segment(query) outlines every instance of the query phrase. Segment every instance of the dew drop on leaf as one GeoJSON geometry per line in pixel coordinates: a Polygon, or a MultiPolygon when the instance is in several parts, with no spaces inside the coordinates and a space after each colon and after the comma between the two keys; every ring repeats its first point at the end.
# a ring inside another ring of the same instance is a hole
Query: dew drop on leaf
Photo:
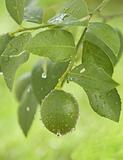
{"type": "Polygon", "coordinates": [[[70,79],[68,80],[72,81],[74,79],[70,77],[70,79]]]}
{"type": "Polygon", "coordinates": [[[44,72],[43,72],[41,77],[44,79],[48,78],[47,77],[47,74],[44,72]]]}
{"type": "Polygon", "coordinates": [[[26,109],[29,113],[30,109],[28,106],[26,109]]]}
{"type": "Polygon", "coordinates": [[[29,87],[27,90],[28,94],[29,93],[31,89],[29,87]]]}
{"type": "Polygon", "coordinates": [[[85,68],[84,68],[80,70],[80,74],[81,73],[85,72],[85,68]]]}

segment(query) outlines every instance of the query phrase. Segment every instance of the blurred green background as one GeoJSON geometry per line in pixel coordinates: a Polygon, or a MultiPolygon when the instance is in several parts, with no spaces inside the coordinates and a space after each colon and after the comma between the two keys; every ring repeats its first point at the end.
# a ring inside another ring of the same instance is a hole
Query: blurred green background
{"type": "MultiPolygon", "coordinates": [[[[0,75],[0,160],[123,160],[123,111],[121,114],[120,122],[116,123],[109,120],[101,117],[96,114],[91,108],[88,101],[87,97],[82,89],[78,86],[74,84],[68,84],[64,86],[64,89],[69,92],[72,92],[78,101],[80,106],[80,114],[76,130],[62,137],[58,137],[49,132],[42,124],[40,118],[40,108],[39,108],[32,127],[27,138],[25,138],[18,124],[17,117],[17,110],[18,104],[16,101],[13,93],[10,93],[6,86],[2,75],[0,75]]],[[[18,27],[14,21],[10,17],[5,8],[4,0],[0,0],[0,34],[12,31],[13,30],[18,27]]],[[[118,90],[121,96],[122,101],[123,99],[123,56],[115,69],[114,77],[113,77],[116,81],[120,83],[118,90]]],[[[120,13],[123,9],[123,0],[111,0],[111,1],[104,11],[104,14],[120,13]]],[[[52,6],[58,9],[65,0],[41,0],[40,5],[45,9],[52,6]]],[[[32,56],[29,61],[20,68],[17,73],[16,77],[25,72],[31,70],[32,66],[36,62],[37,57],[32,56]]],[[[123,33],[123,18],[119,18],[108,22],[112,25],[122,30],[123,33]]],[[[96,7],[102,0],[87,0],[90,10],[96,7]]]]}

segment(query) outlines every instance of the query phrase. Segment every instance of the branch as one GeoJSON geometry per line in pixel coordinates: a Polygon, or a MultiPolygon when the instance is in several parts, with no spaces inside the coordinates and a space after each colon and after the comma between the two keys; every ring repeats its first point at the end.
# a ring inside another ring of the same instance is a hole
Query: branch
{"type": "Polygon", "coordinates": [[[15,31],[16,32],[9,33],[12,35],[22,32],[35,30],[43,28],[53,27],[57,27],[51,24],[46,24],[42,25],[44,24],[34,27],[26,28],[25,27],[23,28],[21,28],[15,31]]]}

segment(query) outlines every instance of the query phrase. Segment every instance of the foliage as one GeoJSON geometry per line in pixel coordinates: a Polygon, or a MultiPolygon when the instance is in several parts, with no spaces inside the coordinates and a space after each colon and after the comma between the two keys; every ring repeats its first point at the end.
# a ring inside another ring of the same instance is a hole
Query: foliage
{"type": "MultiPolygon", "coordinates": [[[[109,0],[104,0],[96,9],[91,12],[89,12],[87,4],[84,0],[72,0],[65,5],[62,10],[43,24],[43,12],[41,8],[37,7],[36,2],[32,0],[24,1],[20,4],[18,0],[6,0],[6,8],[13,19],[21,26],[17,31],[5,34],[0,36],[0,67],[7,85],[10,90],[12,90],[16,72],[19,67],[29,59],[30,54],[38,55],[40,59],[29,74],[30,75],[29,80],[27,83],[20,80],[16,93],[19,100],[18,117],[20,125],[26,137],[32,124],[38,104],[42,104],[45,99],[45,104],[48,101],[47,96],[49,97],[55,91],[55,100],[58,104],[54,103],[54,96],[50,103],[51,104],[59,105],[57,107],[64,106],[64,99],[63,97],[57,102],[58,95],[57,90],[61,90],[65,82],[74,82],[84,89],[89,99],[90,104],[94,111],[98,113],[99,115],[110,119],[117,122],[119,121],[121,106],[121,101],[116,88],[119,84],[112,79],[114,68],[121,56],[123,49],[122,45],[123,39],[122,32],[103,22],[91,22],[93,15],[99,14],[109,0]],[[80,32],[80,39],[76,40],[70,27],[83,30],[82,35],[80,32]],[[22,25],[23,21],[36,23],[36,26],[28,28],[22,25]],[[79,61],[76,62],[76,58],[79,54],[79,61]],[[82,52],[79,51],[82,45],[82,52]]],[[[64,118],[64,114],[61,107],[61,115],[58,119],[64,118]]]]}

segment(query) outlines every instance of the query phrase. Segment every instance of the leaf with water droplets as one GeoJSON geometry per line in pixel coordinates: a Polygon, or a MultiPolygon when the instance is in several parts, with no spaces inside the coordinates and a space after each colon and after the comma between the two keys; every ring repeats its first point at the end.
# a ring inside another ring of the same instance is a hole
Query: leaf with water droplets
{"type": "Polygon", "coordinates": [[[51,30],[49,30],[38,33],[35,37],[34,36],[27,47],[27,50],[32,53],[37,55],[47,57],[51,59],[53,61],[59,62],[64,61],[68,61],[75,53],[75,48],[74,39],[71,33],[67,31],[63,30],[55,29],[51,30]]]}
{"type": "Polygon", "coordinates": [[[9,13],[14,20],[19,24],[21,24],[23,20],[24,12],[25,0],[20,0],[22,1],[18,0],[5,0],[6,3],[6,7],[9,13]]]}
{"type": "Polygon", "coordinates": [[[29,0],[24,10],[24,19],[29,22],[40,23],[42,23],[43,13],[42,9],[39,7],[38,6],[37,2],[38,4],[37,0],[33,1],[35,0],[29,0]]]}
{"type": "Polygon", "coordinates": [[[53,62],[47,58],[42,58],[34,67],[32,71],[32,86],[34,93],[36,96],[37,100],[41,103],[42,99],[44,99],[45,96],[54,89],[57,84],[59,79],[65,71],[67,69],[69,62],[53,63],[55,62],[53,62]]]}
{"type": "Polygon", "coordinates": [[[27,136],[28,132],[31,127],[33,120],[34,120],[34,116],[36,112],[38,104],[36,99],[32,91],[31,87],[29,86],[31,88],[29,88],[25,90],[19,106],[18,111],[18,118],[20,126],[22,130],[25,135],[26,136],[27,136]]]}
{"type": "Polygon", "coordinates": [[[118,83],[117,83],[113,80],[111,78],[102,68],[98,67],[94,64],[91,64],[91,66],[87,66],[81,65],[78,66],[74,69],[72,71],[69,76],[69,80],[71,81],[71,80],[75,82],[85,89],[88,90],[90,89],[94,91],[96,90],[102,92],[107,92],[113,89],[117,86],[118,86],[118,83]],[[81,72],[84,68],[84,72],[81,73],[81,72]]]}
{"type": "Polygon", "coordinates": [[[89,90],[85,90],[88,96],[90,103],[90,104],[95,112],[102,116],[117,122],[119,121],[120,114],[121,108],[121,102],[120,97],[116,89],[114,89],[106,93],[101,93],[98,91],[92,92],[94,91],[89,90]]]}
{"type": "Polygon", "coordinates": [[[29,57],[29,54],[25,51],[25,47],[29,40],[30,40],[31,36],[31,34],[29,33],[24,33],[12,39],[9,44],[8,44],[6,49],[4,51],[1,57],[1,67],[4,77],[4,78],[9,89],[11,90],[13,85],[15,75],[16,71],[20,65],[27,61],[29,57]]]}
{"type": "Polygon", "coordinates": [[[89,17],[88,14],[89,16],[87,5],[84,0],[73,0],[69,2],[68,2],[61,11],[60,13],[59,13],[48,21],[48,23],[58,25],[73,25],[71,26],[76,25],[87,25],[88,19],[89,21],[89,17]]]}
{"type": "Polygon", "coordinates": [[[110,26],[110,25],[99,22],[92,22],[94,23],[90,23],[90,25],[89,25],[84,38],[85,40],[91,42],[93,44],[94,44],[100,48],[109,58],[113,65],[114,64],[116,63],[117,56],[119,52],[120,44],[120,40],[118,34],[116,30],[110,26]]]}
{"type": "Polygon", "coordinates": [[[72,81],[73,81],[82,87],[86,92],[88,96],[90,103],[91,106],[94,110],[96,112],[100,115],[115,121],[119,121],[120,112],[121,108],[121,103],[120,98],[115,88],[118,84],[114,81],[111,78],[102,68],[100,68],[93,64],[94,65],[90,64],[92,65],[87,67],[83,65],[80,65],[78,66],[74,69],[73,69],[69,76],[69,80],[72,81]]]}

